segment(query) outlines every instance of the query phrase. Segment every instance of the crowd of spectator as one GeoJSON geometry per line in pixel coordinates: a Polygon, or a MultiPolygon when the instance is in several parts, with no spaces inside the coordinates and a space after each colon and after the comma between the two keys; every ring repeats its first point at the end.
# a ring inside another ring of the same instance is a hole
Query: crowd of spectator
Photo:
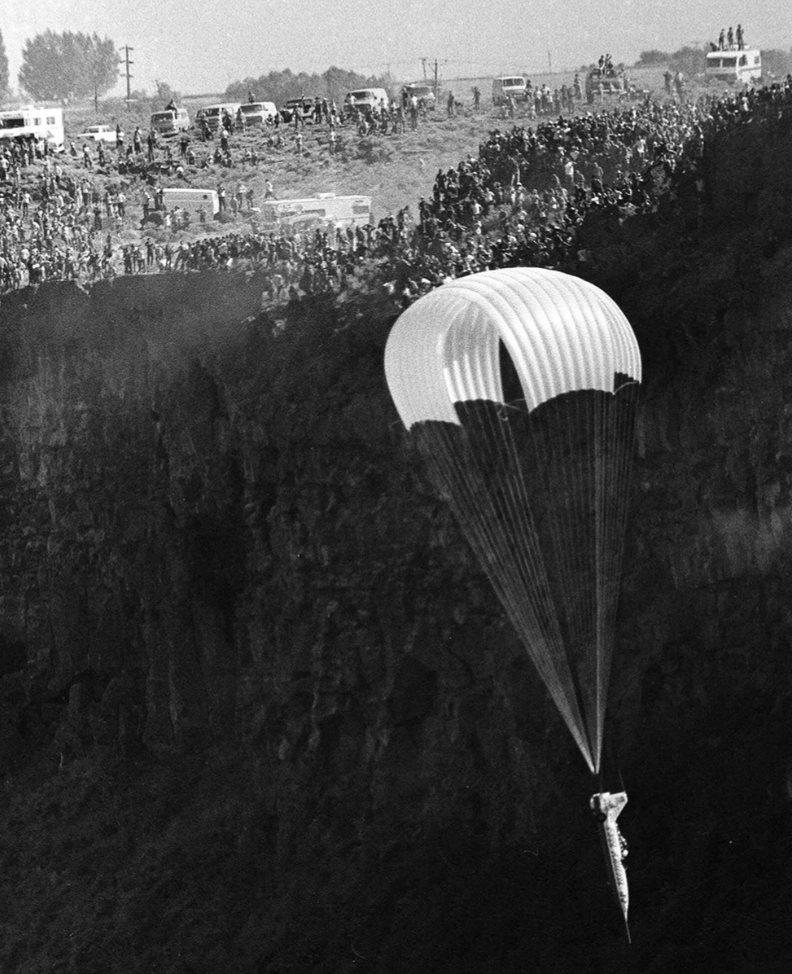
{"type": "Polygon", "coordinates": [[[786,82],[718,97],[704,97],[694,104],[648,99],[629,107],[542,119],[539,124],[492,131],[477,153],[446,172],[438,171],[430,199],[420,199],[414,215],[408,207],[374,225],[283,236],[261,230],[208,233],[199,239],[167,242],[150,238],[114,247],[110,233],[123,229],[127,202],[123,188],[96,190],[88,173],[83,179],[66,176],[56,155],[21,156],[22,149],[6,148],[0,167],[5,192],[0,202],[0,287],[10,289],[51,279],[92,280],[119,274],[191,272],[211,268],[255,268],[265,271],[265,300],[280,301],[305,293],[345,289],[356,276],[376,281],[401,304],[448,279],[485,269],[512,264],[567,267],[590,259],[582,232],[588,216],[599,214],[620,224],[634,215],[682,206],[694,215],[704,208],[707,190],[703,161],[708,140],[735,126],[777,122],[792,115],[792,76],[786,82]]]}

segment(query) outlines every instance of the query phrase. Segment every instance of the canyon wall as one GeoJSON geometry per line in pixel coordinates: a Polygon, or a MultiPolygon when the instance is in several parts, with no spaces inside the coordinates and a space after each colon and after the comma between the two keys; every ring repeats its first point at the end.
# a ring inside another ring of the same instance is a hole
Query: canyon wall
{"type": "MultiPolygon", "coordinates": [[[[249,910],[215,953],[193,950],[189,969],[284,971],[509,971],[534,961],[541,970],[634,969],[635,955],[622,955],[617,910],[609,899],[586,807],[592,787],[581,760],[451,517],[432,492],[389,399],[382,367],[384,343],[396,313],[385,297],[308,298],[262,312],[260,277],[220,274],[125,278],[84,290],[64,283],[4,296],[0,305],[0,404],[3,421],[0,577],[0,666],[3,700],[0,761],[9,781],[44,754],[56,775],[100,755],[174,769],[208,754],[231,770],[202,795],[206,807],[235,801],[223,869],[244,871],[249,910]]],[[[629,268],[601,282],[627,310],[645,354],[646,378],[639,408],[636,465],[608,725],[607,786],[631,791],[623,826],[632,842],[636,935],[647,971],[687,958],[686,970],[711,970],[740,944],[752,961],[777,954],[781,928],[772,906],[788,886],[792,720],[790,645],[792,622],[792,252],[764,224],[719,251],[635,249],[629,268]]],[[[715,207],[722,241],[740,221],[724,202],[737,185],[715,167],[715,207]]],[[[764,190],[741,196],[740,213],[764,207],[764,190]]],[[[119,915],[111,937],[132,936],[133,922],[119,915]]]]}

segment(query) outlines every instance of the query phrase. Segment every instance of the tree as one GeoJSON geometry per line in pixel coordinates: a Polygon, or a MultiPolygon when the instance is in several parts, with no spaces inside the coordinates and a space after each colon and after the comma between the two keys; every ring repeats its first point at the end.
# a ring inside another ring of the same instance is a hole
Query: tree
{"type": "Polygon", "coordinates": [[[113,41],[108,38],[100,39],[95,32],[91,37],[84,35],[76,35],[84,39],[80,42],[85,51],[86,61],[86,76],[90,82],[94,99],[95,109],[98,114],[98,100],[100,94],[104,94],[114,86],[118,78],[120,59],[113,41]]]}
{"type": "Polygon", "coordinates": [[[0,100],[4,99],[7,95],[9,90],[9,65],[2,33],[0,30],[0,100]]]}
{"type": "Polygon", "coordinates": [[[271,101],[280,106],[288,99],[304,96],[333,99],[340,105],[347,91],[363,87],[387,87],[387,79],[364,76],[351,71],[331,67],[321,75],[302,72],[296,75],[289,69],[277,72],[273,71],[258,78],[247,77],[242,81],[233,81],[226,90],[225,97],[231,100],[243,101],[247,99],[247,93],[252,90],[258,99],[271,101]]]}
{"type": "Polygon", "coordinates": [[[689,76],[701,74],[705,71],[706,65],[706,50],[699,48],[688,46],[684,46],[671,55],[671,66],[675,71],[678,70],[689,76]]]}
{"type": "Polygon", "coordinates": [[[178,104],[181,100],[181,94],[173,89],[168,83],[160,81],[155,81],[156,89],[156,96],[157,102],[163,106],[172,101],[178,104]]]}
{"type": "Polygon", "coordinates": [[[76,98],[93,97],[95,101],[115,84],[118,77],[119,57],[113,42],[108,38],[100,39],[96,33],[92,35],[69,32],[59,33],[49,30],[27,41],[23,50],[23,61],[19,76],[19,84],[35,99],[67,102],[76,98]]]}
{"type": "Polygon", "coordinates": [[[792,50],[787,52],[777,49],[761,50],[762,65],[763,75],[769,78],[780,78],[792,71],[792,50]]]}
{"type": "Polygon", "coordinates": [[[655,66],[659,64],[666,64],[670,59],[670,55],[666,52],[655,49],[641,52],[639,59],[636,63],[635,67],[655,66]]]}

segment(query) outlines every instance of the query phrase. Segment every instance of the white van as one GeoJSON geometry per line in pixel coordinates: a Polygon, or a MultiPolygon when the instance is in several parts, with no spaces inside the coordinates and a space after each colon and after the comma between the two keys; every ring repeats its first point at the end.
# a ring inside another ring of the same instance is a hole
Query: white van
{"type": "Polygon", "coordinates": [[[183,108],[161,110],[151,114],[149,127],[158,135],[165,138],[176,136],[178,133],[186,131],[190,128],[190,119],[187,110],[183,108]]]}
{"type": "Polygon", "coordinates": [[[762,73],[761,52],[757,49],[739,49],[710,51],[706,56],[705,77],[709,79],[743,84],[760,78],[762,73]]]}
{"type": "Polygon", "coordinates": [[[501,76],[493,79],[492,86],[492,91],[493,105],[498,106],[507,104],[510,95],[515,101],[525,101],[527,98],[527,82],[525,78],[521,76],[501,76]]]}
{"type": "Polygon", "coordinates": [[[381,88],[366,88],[347,92],[344,101],[344,106],[347,111],[361,110],[368,115],[373,109],[388,108],[390,104],[390,99],[385,89],[381,88]]]}
{"type": "Polygon", "coordinates": [[[196,115],[197,122],[205,121],[211,131],[217,131],[220,127],[224,113],[228,113],[233,123],[236,119],[237,113],[242,104],[234,102],[235,103],[220,103],[203,107],[196,115]]]}
{"type": "Polygon", "coordinates": [[[207,219],[214,219],[219,212],[219,199],[218,194],[215,190],[203,189],[165,188],[162,191],[163,203],[166,210],[171,211],[177,208],[187,211],[193,219],[199,219],[201,210],[207,219]]]}
{"type": "Polygon", "coordinates": [[[238,111],[238,118],[242,127],[246,128],[265,124],[273,120],[278,113],[277,109],[274,103],[270,102],[250,102],[241,105],[238,111]]]}

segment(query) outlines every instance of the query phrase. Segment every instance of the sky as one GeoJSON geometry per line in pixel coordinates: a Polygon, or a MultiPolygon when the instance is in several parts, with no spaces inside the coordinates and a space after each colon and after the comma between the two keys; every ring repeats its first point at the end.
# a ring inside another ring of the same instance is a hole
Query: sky
{"type": "MultiPolygon", "coordinates": [[[[0,26],[9,60],[12,87],[16,85],[25,40],[47,30],[94,33],[112,39],[119,51],[130,45],[132,88],[154,93],[158,80],[185,95],[223,92],[230,82],[286,69],[321,73],[331,66],[379,75],[389,72],[398,81],[419,80],[436,60],[440,78],[475,77],[514,72],[529,74],[580,67],[609,52],[615,63],[633,64],[643,50],[673,51],[688,44],[701,45],[716,38],[720,29],[742,22],[749,47],[792,49],[792,3],[788,0],[764,0],[763,4],[714,0],[549,0],[532,5],[510,0],[231,0],[214,4],[199,0],[4,0],[0,8],[0,26]]],[[[115,92],[124,93],[125,82],[120,80],[115,92]]]]}

